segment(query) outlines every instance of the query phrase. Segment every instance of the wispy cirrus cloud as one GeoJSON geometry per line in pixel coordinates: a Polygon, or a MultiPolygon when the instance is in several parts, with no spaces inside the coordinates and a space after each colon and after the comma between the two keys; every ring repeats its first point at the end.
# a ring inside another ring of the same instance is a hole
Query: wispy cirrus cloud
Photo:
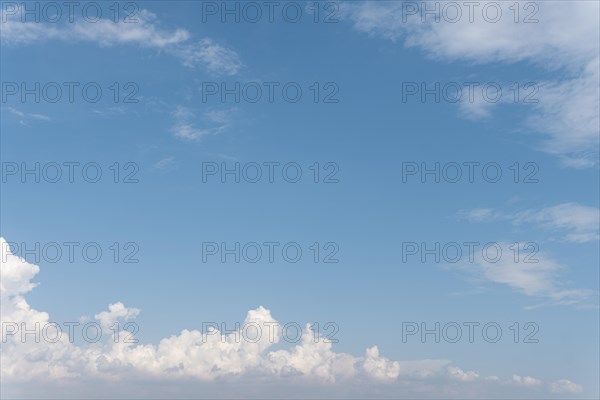
{"type": "MultiPolygon", "coordinates": [[[[542,304],[528,307],[532,308],[549,305],[573,305],[579,307],[587,307],[592,305],[591,300],[597,299],[598,292],[593,290],[567,287],[562,283],[562,276],[568,271],[568,267],[560,263],[544,252],[540,251],[537,243],[498,243],[499,252],[503,255],[499,261],[492,261],[483,256],[483,252],[475,252],[475,259],[473,263],[459,266],[461,270],[469,273],[479,281],[507,285],[528,296],[545,299],[542,304]]],[[[560,233],[562,241],[576,243],[597,242],[600,238],[600,209],[571,202],[537,209],[527,209],[515,211],[506,211],[489,208],[479,208],[458,211],[457,217],[475,223],[486,223],[507,221],[516,226],[530,225],[549,233],[560,233]]]]}
{"type": "Polygon", "coordinates": [[[29,113],[16,109],[12,107],[4,107],[1,109],[7,111],[11,114],[15,116],[19,117],[19,123],[22,125],[27,125],[30,121],[34,120],[43,121],[50,121],[50,117],[46,115],[42,114],[34,113],[29,113]]]}
{"type": "Polygon", "coordinates": [[[449,268],[460,270],[479,284],[485,284],[489,283],[505,285],[527,296],[539,299],[542,303],[525,307],[529,309],[545,306],[553,306],[564,305],[580,307],[597,307],[598,292],[590,289],[574,288],[569,287],[563,283],[562,275],[568,271],[568,267],[562,264],[544,252],[540,250],[536,243],[523,243],[493,242],[492,250],[474,251],[472,261],[449,265],[449,268]]]}
{"type": "MultiPolygon", "coordinates": [[[[525,62],[556,74],[557,78],[538,82],[539,92],[535,97],[540,101],[531,104],[531,114],[523,124],[541,135],[542,139],[537,146],[540,150],[556,156],[566,165],[572,167],[588,167],[598,164],[598,156],[600,118],[598,111],[600,105],[599,44],[597,39],[600,34],[599,3],[583,1],[533,3],[538,8],[532,23],[514,22],[509,6],[525,10],[528,2],[502,3],[503,17],[492,23],[482,17],[482,9],[491,2],[476,3],[475,19],[470,20],[470,12],[464,9],[458,21],[448,22],[441,18],[438,23],[432,14],[424,18],[422,10],[441,10],[440,2],[432,1],[418,2],[418,12],[407,11],[407,3],[392,1],[344,2],[342,9],[346,19],[352,22],[355,29],[366,34],[394,42],[401,42],[408,47],[421,48],[430,58],[440,61],[463,61],[475,66],[498,62],[505,63],[525,62]]],[[[492,109],[489,103],[479,102],[474,104],[459,103],[462,115],[471,118],[489,118],[492,109]]]]}
{"type": "Polygon", "coordinates": [[[164,170],[174,165],[176,161],[174,156],[169,156],[163,158],[158,161],[153,165],[153,169],[160,170],[164,170]]]}
{"type": "Polygon", "coordinates": [[[172,113],[175,122],[171,129],[174,136],[184,139],[191,140],[199,140],[207,136],[216,135],[226,131],[232,124],[231,110],[208,110],[204,112],[198,117],[192,109],[182,106],[178,106],[172,113]],[[200,123],[201,127],[197,127],[200,123]]]}
{"type": "Polygon", "coordinates": [[[52,40],[56,40],[69,43],[86,42],[94,43],[102,47],[109,47],[123,45],[132,45],[167,53],[179,58],[184,66],[194,68],[201,66],[212,74],[227,75],[234,75],[238,73],[243,65],[239,56],[234,50],[224,47],[208,37],[193,42],[191,33],[185,29],[166,30],[161,28],[156,15],[147,10],[140,10],[136,15],[137,22],[127,23],[116,23],[107,19],[101,19],[92,23],[82,20],[78,20],[71,23],[59,23],[55,24],[23,21],[19,18],[21,5],[18,13],[7,14],[3,6],[0,33],[1,43],[8,46],[26,45],[42,43],[52,40]]]}
{"type": "Polygon", "coordinates": [[[183,64],[188,67],[193,67],[199,64],[204,64],[209,71],[215,73],[219,72],[228,75],[234,75],[238,73],[242,66],[240,56],[234,51],[215,43],[213,39],[205,38],[196,43],[179,47],[173,50],[176,55],[180,58],[183,64]]]}
{"type": "Polygon", "coordinates": [[[510,212],[486,208],[479,208],[468,210],[463,210],[458,213],[458,217],[473,222],[509,221],[515,226],[531,225],[552,232],[563,232],[562,240],[579,243],[592,242],[600,240],[600,209],[572,202],[568,202],[552,206],[535,209],[528,209],[510,212]]]}

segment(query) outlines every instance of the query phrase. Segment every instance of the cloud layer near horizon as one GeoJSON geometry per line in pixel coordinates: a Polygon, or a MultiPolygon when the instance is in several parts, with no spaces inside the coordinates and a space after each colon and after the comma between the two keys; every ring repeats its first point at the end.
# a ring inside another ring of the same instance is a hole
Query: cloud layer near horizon
{"type": "MultiPolygon", "coordinates": [[[[36,387],[57,385],[64,388],[79,382],[110,382],[114,383],[191,380],[195,382],[236,384],[251,379],[254,383],[267,382],[293,386],[338,387],[355,386],[361,388],[395,385],[403,393],[424,390],[438,396],[480,394],[504,388],[543,390],[554,393],[566,392],[581,393],[581,386],[565,378],[545,385],[541,380],[528,376],[515,375],[507,379],[490,376],[485,377],[474,371],[466,371],[443,359],[429,359],[405,361],[392,361],[382,356],[376,345],[366,349],[364,355],[359,357],[334,351],[331,344],[322,337],[316,341],[307,324],[301,341],[290,348],[278,348],[282,335],[281,328],[268,309],[261,307],[248,311],[243,326],[253,324],[261,326],[263,332],[274,332],[256,339],[244,340],[241,332],[222,333],[213,329],[206,332],[185,329],[179,334],[161,340],[158,345],[133,343],[127,331],[117,333],[117,344],[112,335],[95,344],[79,344],[64,334],[53,343],[48,340],[35,341],[33,335],[26,336],[24,341],[19,333],[10,335],[8,325],[31,328],[38,322],[42,328],[52,321],[48,313],[32,309],[24,296],[37,286],[32,281],[39,272],[40,268],[13,254],[4,238],[0,238],[2,253],[1,277],[2,321],[2,374],[4,387],[36,382],[36,387]]],[[[108,310],[95,314],[95,319],[107,330],[112,324],[133,319],[140,313],[139,309],[129,308],[120,302],[108,305],[108,310]]]]}

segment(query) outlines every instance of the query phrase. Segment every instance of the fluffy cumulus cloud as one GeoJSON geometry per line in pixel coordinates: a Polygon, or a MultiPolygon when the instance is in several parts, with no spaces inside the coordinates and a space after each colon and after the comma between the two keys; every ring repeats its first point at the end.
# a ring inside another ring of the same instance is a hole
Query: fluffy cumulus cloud
{"type": "Polygon", "coordinates": [[[538,379],[529,376],[525,376],[513,375],[512,379],[516,384],[526,386],[540,386],[542,382],[538,379]]]}
{"type": "Polygon", "coordinates": [[[99,323],[102,329],[109,330],[114,324],[120,320],[125,320],[125,321],[133,319],[140,313],[140,310],[135,308],[129,308],[125,307],[123,303],[119,302],[114,304],[109,304],[109,311],[104,311],[94,316],[99,323]]]}
{"type": "Polygon", "coordinates": [[[68,22],[68,15],[64,15],[58,22],[54,23],[28,20],[24,16],[22,6],[14,4],[15,9],[8,6],[2,7],[0,25],[0,39],[3,45],[25,45],[35,43],[43,43],[50,40],[57,40],[65,42],[88,42],[97,44],[103,47],[122,45],[134,45],[167,53],[179,58],[183,65],[193,68],[200,66],[214,74],[231,75],[237,74],[243,66],[239,56],[236,52],[221,45],[209,38],[204,38],[198,41],[193,41],[190,32],[184,29],[167,30],[160,28],[156,15],[146,10],[141,10],[136,13],[132,22],[120,22],[116,23],[110,19],[104,18],[91,22],[78,15],[72,22],[68,22]]]}
{"type": "MultiPolygon", "coordinates": [[[[597,39],[600,33],[599,12],[600,3],[585,1],[522,2],[478,2],[470,9],[465,2],[413,1],[404,2],[388,1],[366,1],[361,2],[345,2],[343,9],[345,16],[357,30],[373,36],[421,49],[430,57],[439,61],[462,61],[474,66],[491,63],[509,63],[526,62],[542,69],[545,75],[554,74],[557,78],[537,81],[538,92],[535,97],[540,101],[531,104],[531,114],[523,124],[543,135],[538,148],[558,157],[568,166],[585,167],[598,163],[599,114],[599,44],[597,39]]],[[[491,104],[476,100],[472,103],[461,103],[461,113],[474,118],[489,117],[491,104]]]]}
{"type": "Polygon", "coordinates": [[[562,379],[551,383],[550,388],[551,392],[556,393],[567,393],[576,394],[581,393],[583,389],[582,386],[571,381],[566,379],[562,379]]]}
{"type": "MultiPolygon", "coordinates": [[[[249,311],[243,324],[234,332],[220,332],[216,325],[205,331],[185,329],[178,334],[161,340],[157,345],[138,343],[129,332],[112,330],[113,323],[128,321],[137,317],[140,310],[127,307],[119,302],[109,305],[108,310],[94,315],[97,323],[108,330],[108,337],[95,343],[86,343],[64,334],[58,336],[56,329],[44,329],[52,326],[49,314],[31,308],[24,296],[36,286],[32,282],[40,268],[12,254],[6,240],[0,239],[2,250],[1,281],[2,309],[2,363],[3,390],[15,397],[37,395],[44,397],[96,395],[99,387],[109,397],[127,394],[125,387],[143,387],[149,390],[148,397],[175,396],[185,392],[182,388],[200,384],[231,388],[251,382],[254,393],[263,397],[274,386],[282,390],[316,388],[316,395],[327,393],[358,393],[356,388],[376,388],[369,394],[376,397],[383,387],[388,388],[387,393],[408,396],[426,391],[431,395],[444,396],[450,393],[478,396],[500,390],[544,386],[540,380],[516,375],[503,380],[495,376],[483,377],[475,371],[466,371],[445,360],[430,359],[406,361],[394,361],[382,356],[376,345],[367,349],[362,357],[336,351],[324,338],[315,339],[307,324],[300,341],[287,348],[281,348],[282,328],[264,306],[249,311]],[[161,389],[153,388],[152,382],[161,382],[161,389]],[[24,328],[31,331],[23,337],[24,328]],[[107,392],[106,383],[110,383],[111,390],[107,392]],[[264,384],[262,393],[256,388],[264,384]],[[40,337],[36,341],[35,334],[36,329],[40,337]],[[470,385],[468,390],[460,385],[470,385]]],[[[547,393],[575,393],[582,390],[579,384],[563,379],[546,386],[547,393]]]]}

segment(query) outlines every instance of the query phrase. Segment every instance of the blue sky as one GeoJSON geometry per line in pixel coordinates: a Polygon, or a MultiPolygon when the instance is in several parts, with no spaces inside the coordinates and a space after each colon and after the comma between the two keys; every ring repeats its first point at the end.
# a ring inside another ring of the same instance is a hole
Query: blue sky
{"type": "Polygon", "coordinates": [[[439,23],[422,13],[421,2],[319,2],[317,17],[309,2],[279,2],[270,23],[266,4],[257,2],[264,18],[255,23],[221,14],[225,3],[180,1],[119,2],[120,20],[114,23],[111,2],[94,3],[104,14],[98,21],[76,9],[70,22],[65,5],[56,23],[38,2],[39,18],[12,2],[2,2],[1,48],[2,266],[2,389],[7,397],[141,397],[168,398],[237,397],[598,398],[599,338],[598,2],[519,2],[517,16],[512,2],[480,3],[470,22],[466,5],[457,23],[441,2],[439,23]],[[224,323],[228,330],[245,322],[336,324],[338,343],[314,343],[306,331],[300,344],[262,339],[258,344],[206,332],[206,322],[224,323]],[[107,333],[101,342],[90,345],[76,332],[74,342],[38,343],[5,333],[10,323],[95,322],[107,333]],[[464,337],[456,343],[414,335],[402,340],[407,323],[444,324],[495,323],[504,331],[498,343],[488,343],[476,329],[473,344],[464,337]],[[233,248],[257,242],[263,253],[259,262],[221,260],[223,247],[233,248]],[[457,263],[420,254],[436,246],[458,243],[464,255],[457,263]],[[109,325],[136,323],[138,344],[114,343],[109,325]],[[504,250],[500,261],[491,264],[480,252],[485,243],[504,250]],[[292,264],[280,252],[289,242],[302,250],[302,259],[292,264]],[[103,251],[100,261],[91,263],[80,251],[89,242],[103,251]],[[536,326],[538,343],[522,343],[528,321],[536,326]],[[485,101],[481,87],[502,88],[498,102],[485,101]],[[281,15],[282,7],[303,12],[297,24],[281,15]],[[57,261],[43,251],[56,242],[64,253],[57,261]],[[449,91],[421,98],[421,90],[437,86],[449,91]],[[265,242],[277,242],[273,263],[268,261],[265,242]],[[66,242],[78,242],[72,263],[66,256],[66,242]],[[40,179],[21,172],[39,163],[40,179]],[[237,87],[248,89],[221,97],[221,88],[237,87]],[[466,242],[478,242],[472,260],[466,253],[466,242]],[[240,182],[221,170],[239,168],[240,182]],[[451,93],[459,86],[464,97],[453,103],[451,93]],[[439,166],[440,178],[420,172],[439,166]],[[39,102],[21,86],[35,90],[39,82],[39,102]],[[215,255],[205,253],[213,242],[221,247],[215,255]],[[132,23],[122,21],[125,10],[134,12],[132,23]],[[296,88],[303,90],[298,102],[289,101],[296,88]],[[89,100],[98,87],[103,91],[97,103],[89,100]],[[252,102],[255,87],[263,89],[260,100],[252,102]],[[416,254],[404,254],[411,243],[419,247],[416,254]],[[258,164],[263,177],[250,183],[258,164]],[[510,327],[519,322],[518,344],[510,327]],[[492,22],[495,3],[503,16],[492,22]],[[51,183],[58,164],[63,176],[51,183]],[[468,85],[474,85],[474,98],[468,99],[468,85]],[[463,177],[452,182],[457,165],[463,177]],[[52,103],[58,85],[63,95],[52,103]],[[521,259],[532,252],[533,264],[521,259]],[[324,262],[330,252],[337,262],[324,262]],[[416,165],[417,173],[402,175],[416,165]],[[66,162],[73,166],[73,183],[66,162]],[[120,250],[115,263],[114,242],[120,250]],[[124,262],[130,254],[138,263],[124,262]]]}

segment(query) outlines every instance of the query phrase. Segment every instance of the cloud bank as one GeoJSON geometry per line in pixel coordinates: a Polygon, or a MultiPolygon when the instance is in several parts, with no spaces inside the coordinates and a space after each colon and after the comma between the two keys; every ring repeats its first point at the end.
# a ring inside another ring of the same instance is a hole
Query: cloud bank
{"type": "Polygon", "coordinates": [[[403,397],[427,394],[440,397],[476,397],[488,393],[517,393],[528,396],[538,392],[522,391],[531,388],[549,393],[576,393],[582,390],[581,386],[565,378],[545,385],[538,378],[515,376],[503,380],[494,376],[483,377],[479,372],[464,370],[443,359],[393,361],[381,355],[377,346],[367,348],[361,357],[338,352],[323,338],[314,339],[307,324],[301,341],[290,348],[277,348],[282,336],[281,328],[268,309],[261,307],[248,311],[244,324],[257,324],[265,332],[271,329],[272,335],[262,335],[252,340],[239,340],[241,332],[221,332],[212,328],[205,332],[185,329],[178,334],[161,340],[158,345],[138,343],[128,331],[108,330],[116,322],[126,322],[137,317],[141,310],[127,307],[120,302],[108,305],[108,310],[96,314],[95,318],[108,334],[104,340],[93,343],[79,343],[68,336],[47,335],[36,341],[32,333],[23,337],[13,329],[24,324],[30,330],[38,323],[43,327],[51,323],[50,314],[31,308],[24,296],[37,286],[32,281],[41,269],[12,253],[6,241],[0,237],[2,252],[1,279],[2,334],[1,365],[3,392],[13,397],[27,397],[33,394],[45,397],[98,396],[97,387],[104,387],[102,397],[119,397],[148,386],[153,382],[164,382],[160,389],[154,388],[146,397],[181,396],[185,389],[172,392],[172,384],[188,386],[198,397],[198,387],[209,389],[226,384],[228,388],[251,387],[259,397],[270,397],[276,393],[293,393],[314,387],[313,396],[322,396],[327,393],[337,396],[351,388],[349,395],[361,394],[376,397],[391,395],[403,397]]]}

